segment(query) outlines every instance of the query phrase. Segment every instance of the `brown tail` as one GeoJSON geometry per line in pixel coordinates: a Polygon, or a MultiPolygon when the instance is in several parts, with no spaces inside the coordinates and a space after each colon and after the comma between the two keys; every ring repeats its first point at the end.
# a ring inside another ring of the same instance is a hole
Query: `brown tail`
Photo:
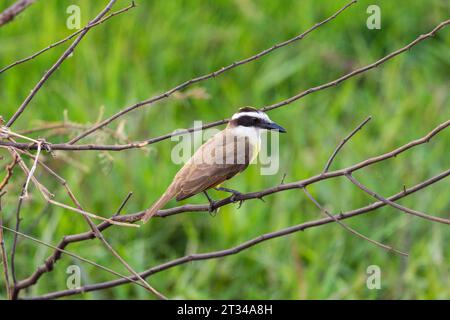
{"type": "Polygon", "coordinates": [[[166,203],[170,201],[173,197],[174,196],[169,188],[160,198],[151,208],[147,209],[144,215],[141,219],[145,224],[153,215],[155,215],[158,211],[158,210],[162,208],[166,203]]]}

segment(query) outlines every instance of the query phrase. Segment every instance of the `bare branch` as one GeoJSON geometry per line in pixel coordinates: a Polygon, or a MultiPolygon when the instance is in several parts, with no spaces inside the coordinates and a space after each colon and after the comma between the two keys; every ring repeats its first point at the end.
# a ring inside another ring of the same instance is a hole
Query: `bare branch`
{"type": "Polygon", "coordinates": [[[119,216],[121,212],[125,206],[126,205],[133,194],[134,193],[130,192],[128,194],[123,201],[119,207],[117,211],[113,217],[119,216]]]}
{"type": "Polygon", "coordinates": [[[11,299],[11,290],[9,278],[8,260],[4,241],[3,232],[2,206],[1,201],[2,197],[6,192],[7,191],[1,192],[0,190],[0,247],[2,262],[4,276],[5,282],[6,291],[8,299],[11,299]]]}
{"type": "MultiPolygon", "coordinates": [[[[308,191],[306,187],[304,187],[303,190],[307,196],[320,210],[346,230],[355,235],[386,250],[391,251],[404,256],[408,256],[408,254],[398,250],[390,246],[384,244],[375,240],[371,239],[350,227],[345,224],[337,219],[323,207],[320,204],[308,191]]],[[[339,143],[328,160],[322,173],[327,173],[333,161],[337,154],[342,148],[345,144],[348,141],[366,124],[371,120],[371,116],[369,116],[360,124],[348,135],[339,143]]]]}
{"type": "Polygon", "coordinates": [[[371,190],[362,184],[357,180],[349,173],[345,175],[352,183],[365,192],[378,200],[403,212],[420,217],[424,219],[436,222],[450,225],[450,220],[448,219],[438,217],[430,215],[414,210],[408,208],[400,205],[385,198],[371,190]]]}
{"type": "MultiPolygon", "coordinates": [[[[192,128],[141,141],[131,142],[127,138],[117,139],[120,144],[93,144],[75,145],[78,141],[103,128],[124,115],[138,108],[163,100],[195,83],[213,78],[225,72],[258,59],[274,51],[304,38],[310,33],[333,19],[357,1],[351,1],[327,19],[313,26],[298,36],[273,46],[250,57],[233,63],[214,72],[191,79],[159,95],[124,108],[115,114],[103,120],[103,108],[94,124],[88,126],[74,124],[81,133],[67,142],[55,144],[25,136],[40,130],[67,129],[66,117],[63,125],[47,124],[42,128],[28,128],[23,134],[12,132],[9,128],[23,113],[37,93],[56,70],[73,52],[79,43],[89,30],[116,15],[126,11],[135,6],[133,2],[130,6],[106,16],[116,1],[111,0],[105,8],[82,29],[26,58],[19,60],[0,70],[1,73],[19,64],[30,60],[58,45],[75,38],[73,42],[38,82],[5,126],[0,116],[0,147],[8,150],[25,174],[26,178],[17,207],[15,230],[3,226],[0,212],[0,245],[8,295],[12,299],[16,299],[21,291],[36,284],[43,274],[52,271],[56,263],[64,253],[119,276],[116,280],[88,285],[77,289],[52,292],[36,298],[49,299],[108,288],[127,283],[136,283],[160,298],[165,299],[163,295],[150,286],[145,279],[151,275],[191,261],[213,259],[233,255],[265,241],[329,223],[335,222],[351,233],[384,249],[404,255],[406,254],[378,241],[371,239],[346,225],[341,220],[370,212],[387,205],[407,213],[432,221],[448,225],[450,220],[445,218],[436,217],[398,205],[396,201],[443,179],[450,175],[450,169],[411,188],[407,189],[388,198],[384,198],[363,185],[353,177],[352,173],[377,163],[385,161],[419,145],[427,143],[435,136],[450,125],[450,120],[445,121],[420,139],[411,141],[389,152],[373,157],[339,170],[329,171],[334,160],[343,147],[371,118],[367,118],[339,143],[331,155],[321,173],[306,179],[284,184],[284,177],[279,185],[259,191],[234,195],[215,202],[215,209],[229,204],[252,199],[263,200],[265,196],[292,189],[302,189],[308,197],[327,217],[323,219],[307,222],[264,234],[228,249],[211,252],[189,255],[152,267],[141,273],[136,272],[112,247],[101,232],[113,225],[140,227],[135,223],[141,219],[143,212],[119,215],[132,193],[128,195],[114,214],[107,218],[85,211],[65,180],[44,163],[44,157],[40,157],[42,148],[49,152],[56,150],[79,151],[97,150],[102,151],[120,151],[130,149],[138,149],[174,136],[212,127],[227,123],[228,119],[218,121],[207,124],[200,128],[192,128]],[[23,202],[31,180],[47,203],[82,214],[91,229],[85,232],[66,236],[55,246],[51,245],[20,232],[21,210],[23,202]],[[324,208],[307,190],[307,186],[326,180],[346,176],[354,184],[377,200],[370,205],[344,213],[334,215],[324,208]],[[14,259],[19,235],[54,249],[50,256],[28,277],[22,280],[16,280],[14,259]],[[102,243],[133,276],[126,276],[69,252],[64,249],[71,243],[83,241],[97,237],[102,243]],[[54,195],[36,178],[35,171],[39,165],[61,184],[74,205],[72,206],[53,200],[54,195]],[[14,240],[11,253],[11,266],[8,270],[7,257],[3,240],[2,229],[8,230],[14,233],[14,240]],[[30,170],[20,155],[25,155],[34,160],[30,170]],[[9,270],[13,281],[13,286],[9,287],[9,270]],[[93,218],[103,220],[97,225],[93,222],[93,218]],[[34,156],[28,150],[38,150],[34,156]]],[[[437,32],[450,24],[450,19],[442,22],[429,32],[420,36],[405,46],[368,65],[359,68],[334,80],[299,93],[287,99],[274,104],[265,106],[261,110],[268,111],[285,106],[309,94],[335,86],[355,76],[373,69],[417,45],[421,42],[434,36],[437,32]]],[[[158,211],[157,216],[164,217],[191,211],[206,212],[210,210],[210,204],[188,205],[158,211]]],[[[13,173],[14,163],[6,167],[6,176],[0,184],[0,201],[4,189],[13,173]]]]}
{"type": "Polygon", "coordinates": [[[91,28],[103,23],[104,22],[115,16],[125,12],[137,6],[134,4],[134,0],[130,5],[122,9],[112,13],[93,24],[89,25],[89,24],[83,28],[75,32],[63,39],[58,41],[35,53],[25,58],[16,61],[5,67],[0,70],[0,74],[18,65],[33,59],[45,52],[55,47],[68,41],[76,36],[82,32],[87,28],[91,28]]]}
{"type": "MultiPolygon", "coordinates": [[[[130,224],[112,220],[108,218],[103,217],[90,212],[85,211],[78,208],[72,207],[63,203],[53,200],[54,195],[49,192],[33,175],[30,175],[30,171],[27,167],[22,159],[15,149],[10,148],[12,154],[18,155],[19,162],[18,162],[20,166],[27,176],[30,177],[33,182],[37,187],[44,199],[49,203],[63,208],[80,214],[84,216],[88,216],[88,217],[100,220],[116,225],[127,227],[139,228],[139,225],[130,224]]],[[[28,155],[35,159],[37,158],[29,153],[28,155]]],[[[36,163],[41,163],[38,159],[36,163]]]]}
{"type": "Polygon", "coordinates": [[[354,76],[365,72],[377,67],[387,61],[404,52],[409,50],[416,45],[424,40],[428,39],[432,37],[440,30],[444,28],[450,24],[450,19],[442,22],[429,32],[421,35],[413,41],[407,45],[393,52],[378,60],[373,63],[355,70],[335,80],[322,85],[311,88],[288,99],[272,105],[262,108],[263,111],[267,111],[275,109],[284,106],[293,102],[305,96],[318,91],[331,87],[335,86],[344,81],[354,76]]]}
{"type": "Polygon", "coordinates": [[[310,33],[338,16],[339,14],[358,1],[354,0],[348,3],[334,14],[321,22],[316,24],[304,32],[297,36],[281,43],[279,43],[250,57],[233,63],[216,71],[187,81],[159,95],[127,107],[119,112],[108,118],[72,139],[67,143],[70,145],[75,143],[112,122],[118,118],[134,110],[143,106],[149,105],[169,97],[174,93],[183,89],[191,85],[217,76],[227,71],[250,62],[258,59],[274,51],[304,38],[310,33]]]}
{"type": "Polygon", "coordinates": [[[372,118],[370,115],[347,136],[342,140],[333,152],[329,159],[328,160],[324,168],[323,173],[324,173],[328,172],[331,165],[333,161],[338,153],[348,140],[350,140],[363,126],[369,122],[372,118]]]}
{"type": "MultiPolygon", "coordinates": [[[[11,251],[11,274],[13,281],[14,286],[17,282],[16,274],[15,269],[15,256],[17,248],[17,239],[18,241],[17,233],[15,233],[13,241],[13,245],[11,251]]],[[[16,211],[16,218],[15,231],[19,233],[21,219],[20,214],[24,198],[25,190],[25,183],[22,188],[21,195],[20,195],[16,211]]]]}
{"type": "Polygon", "coordinates": [[[27,177],[24,187],[23,197],[26,198],[27,198],[28,194],[28,187],[29,183],[32,178],[35,171],[37,167],[37,162],[38,164],[39,157],[41,150],[42,143],[40,140],[37,145],[37,150],[36,154],[35,159],[27,177]]]}
{"type": "MultiPolygon", "coordinates": [[[[141,281],[145,289],[152,293],[160,299],[167,300],[167,298],[151,286],[141,277],[139,275],[113,248],[106,239],[89,217],[85,213],[84,216],[88,224],[96,236],[105,246],[125,267],[129,271],[141,281]]],[[[73,193],[67,183],[65,183],[64,186],[69,196],[77,207],[84,212],[84,211],[79,202],[75,197],[73,193]]],[[[121,208],[123,203],[119,208],[114,216],[120,213],[121,208]]],[[[129,198],[127,196],[126,200],[129,198]]]]}
{"type": "MultiPolygon", "coordinates": [[[[143,287],[151,292],[161,299],[166,299],[162,294],[157,291],[152,287],[134,271],[122,257],[114,250],[101,233],[98,229],[96,225],[90,220],[89,216],[84,213],[84,216],[96,237],[100,239],[111,253],[120,260],[123,265],[131,272],[143,283],[143,287]]],[[[43,168],[59,181],[66,190],[69,196],[81,212],[85,212],[76,198],[68,185],[65,180],[56,173],[42,162],[35,156],[24,151],[19,151],[34,159],[34,163],[38,163],[43,166],[43,168]]],[[[114,216],[118,215],[130,197],[131,197],[132,193],[129,193],[119,208],[114,216]]],[[[22,288],[14,286],[13,298],[16,299],[21,289],[22,288]]]]}
{"type": "Polygon", "coordinates": [[[92,20],[89,23],[69,47],[43,76],[31,91],[30,93],[18,109],[14,114],[9,120],[6,125],[7,127],[11,127],[12,125],[28,106],[32,99],[54,72],[74,50],[79,43],[96,22],[98,22],[111,8],[116,1],[117,0],[111,0],[105,8],[92,20]]]}
{"type": "MultiPolygon", "coordinates": [[[[191,254],[162,264],[151,268],[139,274],[144,278],[168,269],[194,261],[214,259],[236,254],[260,243],[276,238],[284,236],[311,228],[335,222],[335,220],[329,217],[304,223],[285,228],[274,232],[264,234],[231,248],[207,253],[197,254],[191,254]]],[[[41,299],[52,299],[110,288],[127,283],[126,280],[119,279],[111,281],[84,286],[80,288],[58,291],[34,298],[41,299]]],[[[450,175],[450,169],[438,175],[422,182],[411,188],[404,190],[389,198],[390,201],[395,201],[433,184],[450,175]]],[[[379,201],[358,209],[335,215],[336,219],[341,220],[371,212],[386,205],[384,202],[379,201]]]]}
{"type": "MultiPolygon", "coordinates": [[[[156,138],[138,143],[129,144],[125,145],[97,145],[93,144],[79,145],[57,144],[53,144],[47,143],[48,147],[52,150],[60,150],[83,151],[96,151],[100,150],[117,151],[121,151],[126,149],[141,148],[147,145],[167,139],[167,137],[179,135],[184,134],[188,132],[193,132],[199,130],[192,128],[192,130],[181,133],[175,133],[171,135],[164,136],[160,140],[155,140],[156,138]]],[[[0,141],[0,146],[8,147],[12,147],[17,149],[26,150],[37,150],[37,143],[21,143],[6,141],[0,141]]],[[[436,134],[444,129],[450,125],[450,120],[447,120],[438,127],[431,132],[429,137],[424,137],[422,143],[426,142],[430,139],[436,134]]],[[[415,146],[416,141],[415,143],[407,148],[415,146]]]]}
{"type": "MultiPolygon", "coordinates": [[[[332,178],[339,177],[393,157],[411,148],[430,141],[434,136],[444,129],[450,124],[450,120],[437,127],[421,138],[410,142],[398,148],[384,154],[371,158],[343,169],[322,173],[306,179],[291,183],[286,183],[267,189],[261,191],[238,195],[220,200],[215,203],[215,209],[231,203],[252,199],[261,199],[265,196],[282,191],[293,189],[304,188],[312,184],[332,178]]],[[[36,283],[43,273],[51,271],[53,265],[59,258],[59,254],[56,252],[47,258],[45,264],[36,270],[30,277],[23,280],[16,287],[24,288],[36,283]]],[[[197,211],[206,212],[210,209],[209,203],[202,205],[187,205],[159,211],[156,216],[161,217],[166,217],[185,212],[197,211]]],[[[64,249],[69,243],[82,241],[94,238],[95,234],[92,231],[65,237],[57,246],[64,249]]],[[[145,212],[137,212],[139,213],[112,217],[113,221],[135,222],[140,220],[145,212]]],[[[421,189],[420,184],[418,189],[406,189],[400,194],[393,196],[390,201],[395,200],[421,189]]],[[[434,183],[446,177],[450,174],[450,170],[447,171],[423,184],[425,186],[434,183]]],[[[111,226],[107,221],[98,225],[98,230],[102,231],[111,226]]],[[[386,204],[381,202],[368,206],[371,211],[386,204]]]]}
{"type": "Polygon", "coordinates": [[[138,228],[140,226],[127,223],[124,223],[106,218],[103,217],[90,212],[78,209],[79,208],[72,207],[63,203],[62,203],[48,198],[45,200],[51,204],[64,208],[71,211],[76,212],[82,215],[85,215],[91,218],[100,220],[117,225],[121,226],[126,227],[138,228]]]}
{"type": "Polygon", "coordinates": [[[303,190],[310,200],[324,213],[347,231],[357,236],[386,250],[389,252],[393,252],[399,254],[403,256],[408,257],[408,254],[398,250],[392,247],[393,246],[386,245],[382,243],[372,239],[364,235],[350,227],[345,224],[339,220],[327,210],[321,206],[317,200],[307,191],[306,186],[303,190]]]}
{"type": "Polygon", "coordinates": [[[28,7],[36,1],[37,0],[18,0],[4,11],[0,13],[0,27],[10,22],[18,15],[22,12],[28,7]]]}
{"type": "Polygon", "coordinates": [[[88,259],[82,257],[72,252],[62,249],[38,239],[35,238],[23,233],[7,227],[0,224],[1,233],[3,229],[13,233],[18,236],[21,236],[32,241],[40,244],[46,246],[55,250],[61,254],[63,253],[74,258],[92,265],[98,268],[106,271],[117,276],[126,280],[138,284],[136,285],[144,286],[136,280],[135,280],[127,276],[121,274],[111,269],[101,265],[88,259]]]}
{"type": "MultiPolygon", "coordinates": [[[[141,106],[158,100],[153,101],[153,99],[161,99],[165,98],[164,94],[154,98],[138,103],[123,110],[87,131],[83,133],[71,140],[66,144],[51,145],[54,150],[102,150],[119,151],[128,149],[141,148],[147,145],[159,142],[163,140],[169,139],[174,136],[180,135],[206,129],[225,124],[230,120],[226,119],[209,123],[197,128],[192,127],[188,129],[163,135],[158,137],[152,138],[138,142],[121,145],[81,145],[79,149],[71,145],[77,142],[88,135],[113,121],[124,114],[141,106]]],[[[433,29],[429,33],[421,35],[413,41],[405,46],[366,66],[355,70],[337,79],[319,86],[313,87],[298,94],[290,98],[275,104],[264,107],[260,110],[269,111],[287,105],[304,97],[312,93],[326,89],[337,85],[359,74],[363,73],[380,65],[415,46],[419,43],[434,36],[438,31],[450,24],[450,19],[442,22],[433,29]]],[[[190,83],[188,81],[184,83],[190,83]]]]}
{"type": "Polygon", "coordinates": [[[6,174],[2,181],[0,183],[0,193],[1,193],[8,183],[13,174],[13,171],[15,167],[18,162],[18,158],[17,157],[13,157],[13,161],[9,164],[6,167],[6,174]]]}

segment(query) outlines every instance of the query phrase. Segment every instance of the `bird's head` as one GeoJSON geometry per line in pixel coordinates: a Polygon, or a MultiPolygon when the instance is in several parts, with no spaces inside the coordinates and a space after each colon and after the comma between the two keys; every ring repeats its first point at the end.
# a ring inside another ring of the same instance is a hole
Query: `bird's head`
{"type": "Polygon", "coordinates": [[[260,110],[256,109],[252,107],[244,107],[239,109],[232,117],[229,123],[229,127],[240,127],[238,126],[247,127],[251,127],[261,129],[279,131],[277,132],[285,133],[286,131],[283,127],[272,121],[266,113],[260,110]]]}

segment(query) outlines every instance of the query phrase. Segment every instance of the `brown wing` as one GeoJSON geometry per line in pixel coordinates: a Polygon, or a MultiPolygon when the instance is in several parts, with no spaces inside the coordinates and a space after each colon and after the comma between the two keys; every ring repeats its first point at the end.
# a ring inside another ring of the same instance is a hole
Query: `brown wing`
{"type": "Polygon", "coordinates": [[[177,201],[185,199],[203,191],[216,186],[229,179],[245,169],[248,165],[251,157],[248,140],[239,141],[230,138],[229,134],[224,130],[216,135],[199,148],[193,156],[176,175],[171,186],[177,201]]]}

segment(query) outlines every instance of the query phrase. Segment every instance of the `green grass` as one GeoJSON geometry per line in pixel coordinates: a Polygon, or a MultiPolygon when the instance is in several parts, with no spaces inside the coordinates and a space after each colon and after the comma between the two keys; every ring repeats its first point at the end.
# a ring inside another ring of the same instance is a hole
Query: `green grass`
{"type": "MultiPolygon", "coordinates": [[[[69,59],[54,73],[12,129],[17,130],[36,127],[43,121],[61,121],[65,109],[70,120],[82,123],[95,123],[102,105],[107,116],[132,103],[149,98],[193,77],[211,72],[296,35],[335,12],[345,1],[202,1],[141,1],[136,8],[90,31],[69,59]]],[[[267,242],[236,255],[217,260],[194,262],[151,276],[149,283],[171,298],[204,299],[252,298],[285,299],[450,299],[448,227],[411,217],[391,208],[383,208],[372,213],[346,220],[347,224],[368,236],[408,252],[410,257],[405,259],[385,251],[348,233],[335,223],[267,242]],[[366,288],[366,267],[376,264],[382,270],[381,291],[366,288]]],[[[327,90],[312,94],[288,106],[270,112],[271,118],[287,128],[288,133],[280,137],[280,171],[274,176],[261,176],[255,165],[225,185],[243,192],[257,191],[278,184],[286,172],[286,182],[299,180],[320,172],[336,144],[367,116],[372,114],[373,120],[346,145],[332,166],[340,168],[382,153],[422,136],[449,118],[450,31],[447,27],[436,36],[377,68],[327,90]]],[[[405,45],[449,17],[449,1],[360,1],[333,21],[315,31],[304,40],[193,87],[205,90],[209,98],[170,98],[124,117],[125,132],[131,140],[140,140],[191,126],[194,120],[212,121],[229,117],[238,107],[248,105],[259,107],[278,102],[306,89],[334,79],[355,68],[368,64],[405,45]],[[382,15],[382,30],[368,30],[366,7],[371,4],[380,5],[382,15]]],[[[238,210],[233,206],[224,207],[216,217],[195,213],[154,220],[139,229],[112,227],[105,232],[106,238],[137,271],[190,253],[211,251],[231,247],[261,234],[320,217],[320,213],[299,189],[267,196],[266,202],[248,201],[238,210]]],[[[129,191],[135,193],[124,211],[133,212],[146,208],[158,198],[180,166],[169,161],[173,142],[167,140],[148,147],[149,152],[134,150],[108,154],[92,152],[58,154],[56,159],[46,156],[49,165],[67,180],[86,210],[104,215],[114,212],[129,191]],[[74,163],[68,164],[63,155],[74,163]]],[[[450,133],[445,130],[429,143],[355,174],[361,181],[384,196],[400,191],[404,185],[411,186],[448,168],[450,133]]],[[[62,1],[38,1],[14,21],[0,29],[0,67],[39,50],[71,33],[65,26],[67,4],[62,1]]],[[[88,230],[85,221],[74,213],[52,206],[46,207],[38,192],[32,187],[32,200],[24,203],[22,230],[55,245],[63,235],[88,230]]],[[[0,114],[7,120],[43,74],[64,51],[64,45],[0,75],[0,114]]],[[[364,206],[373,200],[342,178],[314,185],[310,190],[332,213],[364,206]]],[[[23,295],[31,296],[66,288],[66,266],[79,263],[83,271],[82,285],[111,279],[115,276],[64,256],[48,274],[23,295]]],[[[435,215],[448,216],[450,209],[448,181],[444,180],[401,201],[403,205],[435,215]]],[[[52,251],[24,239],[19,242],[16,259],[18,279],[27,277],[52,251]]],[[[69,250],[123,273],[128,272],[97,240],[68,246],[69,250]]],[[[124,285],[112,289],[75,296],[79,299],[142,299],[150,297],[145,290],[134,285],[124,285]]],[[[6,226],[13,226],[18,193],[25,178],[18,168],[3,200],[3,215],[6,226]]],[[[72,1],[80,5],[83,24],[96,15],[107,1],[72,1]]],[[[60,186],[39,169],[36,176],[63,202],[70,202],[60,186]]],[[[108,134],[98,134],[84,142],[115,143],[108,134]]],[[[183,203],[205,203],[203,196],[197,196],[183,203]]],[[[0,279],[0,297],[5,298],[3,275],[0,279]]],[[[11,250],[12,236],[5,233],[7,249],[11,250]]],[[[1,167],[9,160],[7,153],[2,151],[1,167]]],[[[64,141],[68,136],[47,138],[53,142],[64,141]]],[[[118,1],[115,10],[128,5],[128,1],[118,1]]],[[[12,1],[0,5],[1,10],[12,1]]]]}

